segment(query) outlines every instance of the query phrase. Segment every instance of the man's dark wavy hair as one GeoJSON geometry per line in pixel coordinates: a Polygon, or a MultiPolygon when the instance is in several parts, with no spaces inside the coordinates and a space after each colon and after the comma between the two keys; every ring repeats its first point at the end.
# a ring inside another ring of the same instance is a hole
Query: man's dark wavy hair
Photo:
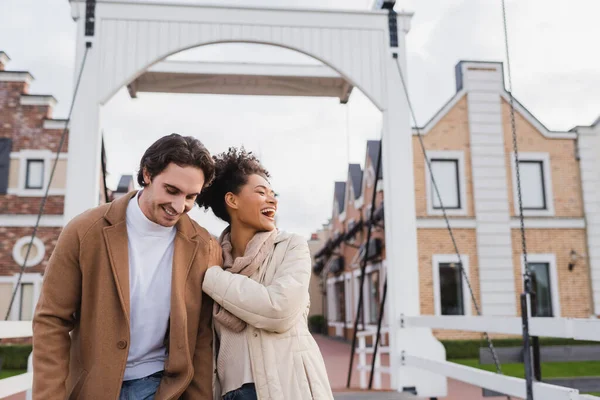
{"type": "Polygon", "coordinates": [[[211,184],[199,195],[196,201],[199,206],[206,209],[211,208],[215,215],[227,223],[231,223],[231,219],[226,207],[225,196],[229,192],[238,194],[243,186],[248,182],[248,177],[253,174],[257,174],[267,178],[271,177],[268,171],[261,165],[259,160],[250,152],[247,152],[243,147],[239,149],[231,146],[228,151],[217,155],[213,157],[215,164],[215,177],[211,184]]]}
{"type": "Polygon", "coordinates": [[[144,169],[149,175],[151,180],[165,170],[170,163],[174,163],[180,167],[191,166],[199,168],[203,171],[205,178],[204,186],[208,186],[214,177],[215,167],[214,162],[209,152],[200,140],[190,136],[184,136],[174,133],[159,139],[148,148],[141,159],[137,179],[140,186],[144,187],[148,185],[144,182],[144,169]]]}

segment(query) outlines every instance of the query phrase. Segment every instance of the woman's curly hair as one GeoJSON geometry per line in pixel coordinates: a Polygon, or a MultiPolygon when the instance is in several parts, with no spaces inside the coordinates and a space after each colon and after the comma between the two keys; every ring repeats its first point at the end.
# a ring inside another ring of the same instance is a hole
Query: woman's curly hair
{"type": "Polygon", "coordinates": [[[230,147],[228,151],[217,155],[213,155],[215,166],[215,176],[210,186],[206,187],[197,198],[196,202],[201,207],[206,209],[211,208],[215,215],[226,222],[231,224],[231,219],[226,207],[225,196],[229,192],[238,194],[241,189],[247,182],[250,175],[257,174],[267,178],[271,177],[268,171],[261,165],[259,160],[250,152],[248,152],[243,148],[230,147]]]}

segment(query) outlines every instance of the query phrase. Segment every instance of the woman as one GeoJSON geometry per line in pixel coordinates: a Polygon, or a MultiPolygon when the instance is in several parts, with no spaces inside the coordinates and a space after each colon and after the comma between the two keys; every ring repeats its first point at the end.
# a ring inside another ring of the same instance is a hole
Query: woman
{"type": "Polygon", "coordinates": [[[198,204],[213,211],[215,215],[229,224],[220,238],[224,261],[224,267],[213,266],[207,270],[203,283],[203,291],[215,300],[213,315],[216,337],[215,349],[216,361],[215,398],[227,400],[288,400],[333,399],[323,360],[317,345],[307,328],[307,317],[309,306],[309,283],[311,271],[311,260],[306,240],[298,235],[278,231],[274,222],[278,203],[268,180],[269,175],[254,156],[242,149],[231,148],[226,152],[214,157],[216,162],[215,181],[198,197],[198,204]]]}

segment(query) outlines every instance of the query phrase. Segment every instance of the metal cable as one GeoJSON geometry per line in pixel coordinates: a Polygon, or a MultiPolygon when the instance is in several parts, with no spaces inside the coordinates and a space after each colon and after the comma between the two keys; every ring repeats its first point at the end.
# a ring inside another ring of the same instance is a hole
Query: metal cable
{"type": "MultiPolygon", "coordinates": [[[[450,224],[448,216],[442,200],[441,195],[432,170],[430,161],[426,154],[426,150],[423,139],[409,95],[408,90],[400,64],[396,55],[394,56],[396,64],[402,83],[407,102],[417,133],[422,152],[426,162],[434,191],[441,207],[444,219],[456,254],[459,262],[458,266],[462,277],[465,281],[469,290],[471,299],[478,316],[481,316],[480,308],[476,299],[469,279],[463,267],[462,258],[450,224]]],[[[494,361],[496,367],[497,373],[502,374],[501,366],[492,341],[487,332],[483,332],[494,361]]]]}
{"type": "Polygon", "coordinates": [[[86,46],[82,61],[71,104],[67,119],[61,137],[58,147],[56,151],[56,155],[44,195],[41,201],[36,221],[28,248],[21,266],[18,278],[5,316],[5,320],[9,319],[15,299],[21,283],[34,240],[36,237],[39,226],[44,210],[45,205],[49,195],[49,191],[55,172],[61,151],[65,141],[68,130],[68,126],[71,118],[76,98],[86,62],[88,53],[91,47],[88,43],[86,46]]]}

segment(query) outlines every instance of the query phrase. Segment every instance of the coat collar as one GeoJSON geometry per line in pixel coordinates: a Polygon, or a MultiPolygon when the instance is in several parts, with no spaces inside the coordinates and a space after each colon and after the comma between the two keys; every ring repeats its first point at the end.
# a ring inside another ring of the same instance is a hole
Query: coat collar
{"type": "MultiPolygon", "coordinates": [[[[117,289],[123,311],[129,323],[130,310],[129,265],[128,239],[126,217],[126,213],[129,202],[138,192],[133,191],[110,203],[104,217],[110,225],[104,228],[104,236],[117,289]]],[[[184,332],[187,322],[185,318],[185,300],[183,296],[186,280],[199,245],[199,233],[188,215],[183,215],[176,225],[177,233],[174,242],[171,307],[172,322],[177,322],[184,332]]]]}
{"type": "MultiPolygon", "coordinates": [[[[133,197],[137,195],[138,191],[134,190],[114,201],[110,204],[104,216],[105,219],[112,225],[118,225],[119,223],[126,222],[126,213],[129,202],[133,197]]],[[[198,231],[188,215],[186,214],[181,217],[176,226],[178,233],[182,234],[189,239],[194,239],[198,235],[198,231]]]]}
{"type": "MultiPolygon", "coordinates": [[[[277,235],[275,238],[274,242],[275,244],[279,243],[288,239],[292,236],[290,233],[283,231],[279,230],[277,235]]],[[[223,239],[224,235],[230,231],[230,224],[221,234],[219,237],[218,242],[221,243],[223,239]]]]}

